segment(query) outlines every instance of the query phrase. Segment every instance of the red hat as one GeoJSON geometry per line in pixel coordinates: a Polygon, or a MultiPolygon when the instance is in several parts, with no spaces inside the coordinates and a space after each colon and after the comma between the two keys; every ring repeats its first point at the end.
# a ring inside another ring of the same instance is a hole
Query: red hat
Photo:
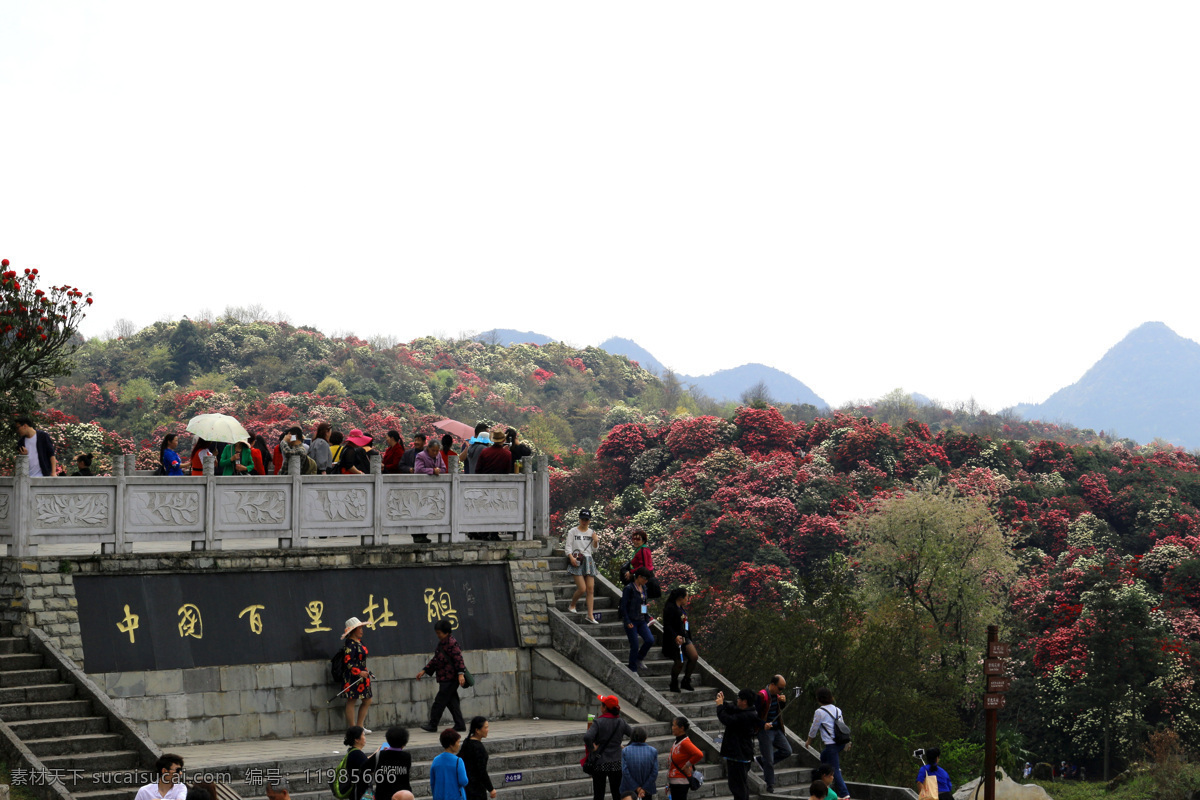
{"type": "Polygon", "coordinates": [[[607,708],[619,709],[619,700],[615,695],[604,696],[598,695],[598,698],[603,706],[607,708]]]}
{"type": "Polygon", "coordinates": [[[345,439],[360,447],[364,447],[372,442],[372,437],[366,435],[358,428],[352,429],[345,439]]]}

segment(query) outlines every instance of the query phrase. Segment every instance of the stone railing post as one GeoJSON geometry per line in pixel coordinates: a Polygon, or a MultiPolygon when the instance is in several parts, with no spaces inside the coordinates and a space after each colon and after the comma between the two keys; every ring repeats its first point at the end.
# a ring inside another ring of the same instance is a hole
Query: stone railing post
{"type": "Polygon", "coordinates": [[[373,527],[371,536],[363,535],[360,540],[362,545],[374,545],[383,541],[383,510],[385,505],[382,466],[382,454],[376,451],[372,451],[369,456],[370,472],[373,484],[373,501],[372,515],[373,527]]]}
{"type": "Polygon", "coordinates": [[[126,475],[133,475],[136,471],[136,454],[127,454],[124,456],[125,462],[125,467],[126,475]]]}
{"type": "Polygon", "coordinates": [[[212,454],[202,457],[203,474],[206,487],[205,494],[205,512],[203,541],[192,540],[192,550],[220,549],[220,542],[215,539],[216,497],[216,472],[217,458],[212,454]]]}
{"type": "Polygon", "coordinates": [[[549,469],[547,456],[540,454],[537,458],[537,472],[535,480],[536,491],[534,493],[536,500],[536,506],[534,510],[534,533],[536,537],[546,539],[548,543],[551,539],[549,528],[549,501],[550,497],[549,486],[549,469]]]}
{"type": "Polygon", "coordinates": [[[13,507],[11,511],[13,527],[13,556],[29,556],[36,555],[36,544],[30,542],[30,533],[34,519],[32,495],[30,485],[29,465],[28,458],[18,455],[15,461],[13,507]]]}
{"type": "Polygon", "coordinates": [[[292,504],[291,529],[287,537],[278,537],[278,546],[282,549],[290,548],[303,538],[302,525],[303,484],[302,471],[302,458],[306,457],[301,448],[285,447],[282,451],[282,456],[287,459],[287,473],[291,483],[292,491],[291,500],[292,504]]]}
{"type": "Polygon", "coordinates": [[[523,528],[520,536],[514,536],[514,539],[531,540],[536,538],[534,527],[537,496],[536,487],[533,471],[533,457],[524,458],[520,475],[524,484],[523,494],[524,498],[524,511],[523,528]]]}
{"type": "Polygon", "coordinates": [[[450,543],[466,540],[459,531],[458,504],[457,499],[461,490],[462,464],[458,455],[450,456],[448,480],[450,484],[447,499],[447,505],[451,530],[449,538],[450,543]]]}
{"type": "Polygon", "coordinates": [[[126,550],[124,523],[124,493],[126,485],[126,473],[127,461],[124,455],[114,457],[112,474],[115,481],[115,499],[113,511],[114,523],[114,542],[110,545],[106,543],[101,543],[101,554],[113,552],[121,553],[132,551],[131,546],[126,550]]]}

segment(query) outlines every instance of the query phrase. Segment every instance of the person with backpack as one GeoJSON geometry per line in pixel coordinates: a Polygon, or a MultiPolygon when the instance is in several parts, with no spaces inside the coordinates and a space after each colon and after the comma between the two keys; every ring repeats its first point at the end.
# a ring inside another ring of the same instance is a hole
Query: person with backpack
{"type": "Polygon", "coordinates": [[[764,779],[769,791],[773,790],[775,783],[774,765],[791,756],[793,751],[787,737],[781,717],[782,710],[786,704],[786,680],[783,675],[776,674],[768,685],[757,693],[756,698],[757,710],[763,726],[758,735],[760,754],[755,760],[763,772],[764,779]]]}
{"type": "Polygon", "coordinates": [[[813,739],[819,735],[824,745],[820,757],[822,763],[827,764],[833,769],[835,790],[839,800],[848,800],[849,793],[842,776],[840,768],[840,753],[851,745],[849,728],[842,718],[842,710],[835,705],[831,690],[827,687],[821,687],[816,694],[819,706],[814,713],[814,719],[804,746],[809,747],[813,739]]]}
{"type": "MultiPolygon", "coordinates": [[[[346,697],[345,714],[347,722],[352,726],[363,726],[373,698],[371,683],[371,673],[365,668],[368,651],[362,643],[365,624],[355,617],[346,620],[343,636],[343,645],[335,655],[331,663],[334,679],[343,682],[342,694],[346,697]],[[355,717],[355,704],[361,700],[361,704],[355,717]]],[[[368,729],[364,729],[368,733],[372,732],[368,729]]]]}
{"type": "Polygon", "coordinates": [[[328,785],[336,800],[361,800],[370,787],[370,775],[367,769],[368,759],[363,750],[366,744],[366,731],[362,726],[354,725],[348,728],[343,742],[349,749],[335,770],[334,778],[328,785]]]}
{"type": "Polygon", "coordinates": [[[934,747],[925,749],[922,756],[924,762],[917,775],[917,782],[920,792],[920,800],[953,800],[953,787],[949,774],[938,763],[940,756],[940,748],[934,747]],[[936,788],[929,784],[936,783],[936,788]],[[933,777],[933,781],[928,780],[933,777]]]}
{"type": "Polygon", "coordinates": [[[367,760],[367,771],[375,780],[375,797],[381,800],[390,800],[398,791],[411,791],[412,754],[404,749],[409,741],[409,731],[403,727],[390,727],[386,733],[386,747],[382,747],[367,760]]]}
{"type": "Polygon", "coordinates": [[[183,476],[182,461],[175,449],[178,437],[174,434],[166,434],[160,446],[160,465],[155,474],[166,476],[183,476]]]}

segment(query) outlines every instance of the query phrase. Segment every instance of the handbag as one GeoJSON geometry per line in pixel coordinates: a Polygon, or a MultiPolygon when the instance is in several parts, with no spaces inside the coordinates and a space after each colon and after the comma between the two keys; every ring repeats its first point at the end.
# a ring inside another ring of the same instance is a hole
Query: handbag
{"type": "Polygon", "coordinates": [[[475,686],[475,679],[469,668],[468,669],[464,662],[464,667],[463,672],[464,682],[463,684],[464,688],[469,688],[475,686]]]}
{"type": "MultiPolygon", "coordinates": [[[[686,776],[690,790],[697,790],[703,785],[704,779],[703,773],[698,771],[693,764],[691,770],[686,776]]],[[[672,754],[672,763],[679,772],[683,774],[683,770],[674,759],[672,754]]]]}
{"type": "Polygon", "coordinates": [[[620,726],[617,726],[605,741],[604,746],[594,746],[591,752],[586,754],[580,761],[581,767],[586,774],[593,775],[599,773],[601,764],[600,758],[600,754],[612,740],[614,735],[620,732],[620,726]]]}
{"type": "Polygon", "coordinates": [[[939,800],[939,788],[936,773],[927,771],[927,775],[922,784],[918,800],[939,800]]]}

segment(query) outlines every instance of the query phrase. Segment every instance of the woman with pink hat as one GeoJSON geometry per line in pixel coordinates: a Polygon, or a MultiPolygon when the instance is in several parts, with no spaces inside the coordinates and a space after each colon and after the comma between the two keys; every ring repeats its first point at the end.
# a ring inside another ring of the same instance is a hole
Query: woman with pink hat
{"type": "Polygon", "coordinates": [[[370,474],[369,446],[373,440],[370,436],[365,435],[360,429],[353,429],[344,438],[339,465],[342,474],[370,474]]]}
{"type": "MultiPolygon", "coordinates": [[[[358,618],[352,617],[346,620],[343,638],[342,660],[343,664],[342,675],[344,686],[342,693],[346,696],[345,716],[348,726],[364,726],[368,709],[372,702],[371,675],[365,664],[368,652],[361,642],[365,626],[358,618]],[[362,700],[356,719],[355,712],[355,703],[362,700]]],[[[371,730],[364,730],[369,734],[371,730]]]]}

